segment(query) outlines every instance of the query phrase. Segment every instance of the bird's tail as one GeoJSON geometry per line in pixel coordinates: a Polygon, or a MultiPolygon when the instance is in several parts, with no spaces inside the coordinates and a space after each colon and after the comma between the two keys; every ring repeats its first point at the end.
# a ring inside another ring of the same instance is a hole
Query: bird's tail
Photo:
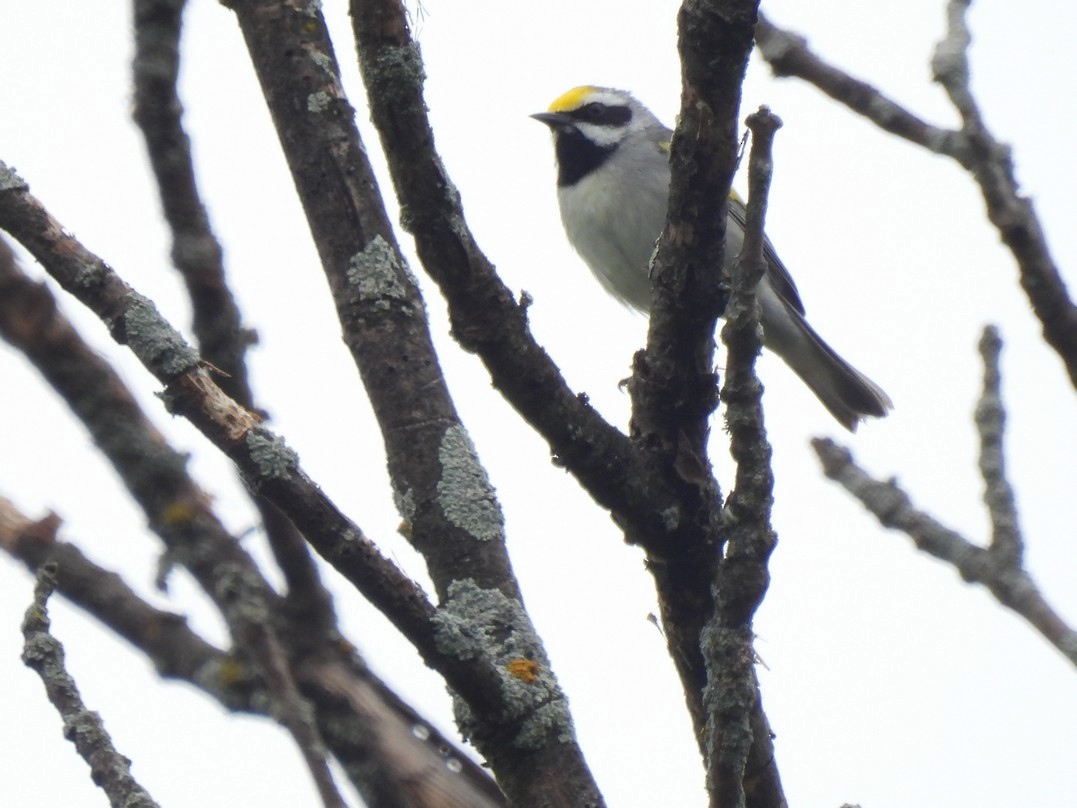
{"type": "Polygon", "coordinates": [[[863,417],[884,417],[893,406],[891,400],[882,389],[854,368],[832,349],[800,315],[790,311],[794,328],[798,333],[794,339],[780,339],[777,345],[766,339],[767,346],[776,352],[809,387],[829,411],[843,426],[853,432],[863,417]]]}

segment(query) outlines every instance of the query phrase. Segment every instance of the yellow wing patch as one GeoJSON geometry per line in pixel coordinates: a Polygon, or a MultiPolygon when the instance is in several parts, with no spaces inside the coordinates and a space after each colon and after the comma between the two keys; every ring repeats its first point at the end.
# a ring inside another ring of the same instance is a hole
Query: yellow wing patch
{"type": "Polygon", "coordinates": [[[572,89],[566,92],[553,101],[548,108],[548,112],[566,112],[578,108],[586,97],[593,93],[596,89],[594,86],[584,85],[572,89]]]}

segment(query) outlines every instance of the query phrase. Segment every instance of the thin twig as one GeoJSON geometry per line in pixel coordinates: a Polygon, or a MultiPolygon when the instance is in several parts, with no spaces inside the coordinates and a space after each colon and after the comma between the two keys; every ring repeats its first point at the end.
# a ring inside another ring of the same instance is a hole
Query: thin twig
{"type": "Polygon", "coordinates": [[[955,531],[946,527],[926,513],[915,508],[909,497],[893,479],[885,482],[875,479],[856,464],[849,450],[828,439],[818,438],[812,442],[826,475],[840,484],[863,504],[885,527],[901,531],[910,537],[919,549],[952,565],[966,582],[982,584],[1005,606],[1024,618],[1075,665],[1077,665],[1077,634],[1048,603],[1027,571],[1017,565],[1012,555],[1006,552],[995,552],[976,545],[955,531]]]}
{"type": "Polygon", "coordinates": [[[35,573],[46,563],[54,564],[57,591],[142,652],[152,663],[160,676],[190,682],[209,694],[229,710],[254,711],[251,698],[253,681],[248,677],[219,675],[226,667],[235,671],[240,663],[193,632],[183,616],[155,608],[138,596],[119,575],[88,560],[77,547],[55,537],[61,520],[52,514],[35,521],[24,515],[6,497],[0,496],[0,549],[19,560],[35,573]]]}
{"type": "Polygon", "coordinates": [[[876,89],[827,64],[808,50],[805,40],[778,28],[762,17],[756,33],[761,53],[779,76],[795,76],[805,80],[886,130],[932,151],[952,158],[972,174],[982,193],[988,217],[1011,252],[1019,268],[1021,284],[1040,323],[1045,340],[1061,357],[1073,386],[1077,387],[1077,310],[1053,258],[1031,200],[1020,193],[1009,148],[996,140],[987,128],[971,89],[967,50],[972,40],[964,17],[971,0],[950,0],[947,6],[947,32],[937,46],[932,61],[933,77],[943,86],[962,119],[962,128],[956,132],[931,126],[893,102],[876,89]]]}
{"type": "Polygon", "coordinates": [[[997,328],[989,326],[984,329],[979,345],[980,353],[984,363],[984,375],[983,390],[976,408],[975,421],[980,441],[979,467],[985,484],[984,499],[992,527],[990,550],[993,555],[1010,559],[1012,566],[1021,567],[1023,560],[1024,544],[1020,529],[1013,489],[1006,475],[1003,439],[1004,435],[1005,412],[1001,395],[1001,382],[999,359],[1002,343],[997,328]]]}
{"type": "Polygon", "coordinates": [[[75,682],[65,668],[63,647],[49,632],[50,624],[46,602],[56,586],[55,565],[47,564],[38,571],[33,604],[28,608],[22,626],[24,638],[23,662],[41,677],[49,698],[63,719],[65,736],[74,743],[78,752],[90,766],[92,781],[106,793],[113,808],[156,808],[157,804],[130,773],[130,761],[115,749],[99,715],[87,709],[82,700],[75,682]]]}
{"type": "Polygon", "coordinates": [[[969,168],[966,137],[962,132],[943,128],[928,123],[871,85],[853,77],[826,62],[809,48],[805,38],[781,29],[760,13],[756,29],[756,45],[776,77],[795,77],[810,83],[835,100],[874,123],[880,128],[938,154],[949,156],[969,168]]]}

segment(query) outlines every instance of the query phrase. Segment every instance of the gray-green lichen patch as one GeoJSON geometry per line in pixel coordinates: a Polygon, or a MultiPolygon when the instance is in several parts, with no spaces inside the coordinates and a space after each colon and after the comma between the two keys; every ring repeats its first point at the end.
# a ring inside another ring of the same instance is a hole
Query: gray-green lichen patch
{"type": "Polygon", "coordinates": [[[309,112],[316,113],[321,113],[328,109],[332,101],[330,94],[324,91],[320,91],[309,94],[307,100],[307,106],[309,112]]]}
{"type": "MultiPolygon", "coordinates": [[[[512,743],[520,747],[534,749],[552,740],[569,742],[574,734],[566,700],[551,672],[543,647],[520,603],[495,589],[482,589],[471,578],[450,584],[447,598],[435,617],[435,640],[441,652],[462,659],[489,660],[500,674],[503,713],[491,719],[499,725],[514,724],[519,727],[512,743]],[[510,664],[522,660],[534,661],[533,675],[524,677],[510,673],[510,664]]],[[[479,720],[462,700],[454,698],[454,710],[461,728],[469,734],[482,733],[479,720]]]]}
{"type": "Polygon", "coordinates": [[[328,75],[336,79],[336,71],[334,61],[329,55],[323,52],[311,50],[308,55],[312,62],[328,75]]]}
{"type": "Polygon", "coordinates": [[[357,293],[359,301],[370,304],[377,310],[388,310],[394,302],[407,302],[411,297],[409,286],[415,289],[417,281],[392,247],[382,236],[377,235],[358,253],[350,259],[347,274],[348,281],[357,293]]]}
{"type": "Polygon", "coordinates": [[[387,90],[389,94],[380,97],[397,98],[410,91],[414,87],[421,86],[426,76],[418,42],[412,41],[403,45],[381,47],[375,50],[373,59],[362,49],[361,54],[366,56],[364,65],[374,81],[379,86],[379,90],[387,90]]]}
{"type": "Polygon", "coordinates": [[[293,474],[298,466],[299,459],[295,451],[286,445],[282,439],[261,429],[252,429],[247,434],[246,441],[250,456],[256,465],[259,474],[263,477],[274,479],[287,479],[293,474]]]}
{"type": "Polygon", "coordinates": [[[503,536],[503,517],[492,486],[479,460],[473,444],[463,426],[453,425],[445,431],[439,449],[439,457],[442,473],[437,485],[438,503],[449,522],[464,530],[477,539],[485,541],[499,539],[503,536]]]}
{"type": "Polygon", "coordinates": [[[0,191],[29,191],[28,183],[11,167],[0,159],[0,191]]]}
{"type": "MultiPolygon", "coordinates": [[[[113,271],[105,262],[98,260],[97,261],[83,262],[80,266],[72,282],[75,288],[79,289],[92,290],[102,286],[113,271]]],[[[64,236],[71,235],[65,231],[64,236]]]]}
{"type": "Polygon", "coordinates": [[[160,371],[169,377],[174,377],[193,369],[198,365],[199,356],[160,315],[152,301],[137,293],[131,293],[128,305],[121,316],[122,331],[125,341],[139,359],[156,372],[160,371]]]}

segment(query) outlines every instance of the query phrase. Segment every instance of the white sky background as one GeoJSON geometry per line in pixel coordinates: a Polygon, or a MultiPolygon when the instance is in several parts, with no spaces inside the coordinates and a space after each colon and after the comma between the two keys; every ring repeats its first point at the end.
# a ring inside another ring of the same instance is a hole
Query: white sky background
{"type": "MultiPolygon", "coordinates": [[[[777,478],[773,583],[757,621],[763,691],[787,795],[794,806],[1068,806],[1074,804],[1072,768],[1077,739],[1074,669],[1029,628],[896,534],[883,533],[852,499],[822,478],[807,441],[813,435],[836,435],[878,476],[896,475],[920,506],[972,538],[987,534],[971,417],[982,373],[975,347],[983,323],[1001,327],[1010,466],[1028,546],[1028,564],[1049,598],[1071,622],[1077,619],[1074,395],[1060,363],[1043,345],[1009,257],[984,219],[974,184],[956,165],[882,134],[800,83],[772,81],[762,63],[752,62],[743,111],[766,102],[783,118],[767,230],[796,279],[813,323],[836,348],[888,391],[897,406],[891,417],[848,437],[779,360],[760,362],[777,478]]],[[[546,128],[526,118],[568,87],[589,82],[629,88],[672,124],[679,96],[674,2],[426,3],[418,33],[428,69],[427,97],[442,155],[461,190],[471,226],[510,287],[533,294],[532,328],[574,385],[619,427],[627,424],[629,401],[617,387],[644,338],[645,321],[607,298],[564,240],[556,208],[552,151],[546,128]]],[[[574,709],[580,740],[611,808],[705,806],[701,772],[678,684],[658,632],[644,618],[657,607],[642,557],[567,475],[549,464],[547,447],[490,388],[485,370],[448,337],[443,301],[423,278],[437,344],[457,402],[505,506],[513,560],[531,610],[574,709]]],[[[182,92],[203,191],[246,320],[262,337],[250,358],[256,393],[313,478],[414,576],[423,578],[422,564],[397,534],[379,437],[338,327],[317,259],[233,16],[213,1],[193,0],[186,19],[182,92]]],[[[185,330],[189,309],[168,260],[169,247],[140,137],[131,121],[129,3],[0,0],[0,153],[62,222],[185,330]]],[[[284,732],[265,720],[229,716],[190,687],[160,683],[142,657],[56,598],[53,625],[88,704],[101,712],[120,750],[134,759],[134,773],[164,806],[315,804],[308,776],[284,732]]],[[[0,347],[0,490],[33,517],[53,509],[66,520],[62,533],[161,606],[188,613],[195,627],[221,642],[222,627],[182,573],[174,575],[168,599],[151,589],[159,546],[84,432],[19,354],[0,347]]],[[[972,9],[974,86],[994,134],[1012,144],[1023,189],[1034,197],[1056,259],[1077,285],[1072,210],[1076,5],[1032,0],[1019,6],[980,4],[972,9]]],[[[877,85],[934,123],[955,123],[942,91],[929,82],[928,59],[943,29],[943,0],[780,2],[763,4],[774,21],[805,33],[819,54],[877,85]]],[[[0,563],[0,789],[6,806],[105,805],[32,672],[21,666],[19,622],[31,598],[32,578],[6,557],[0,563]]],[[[170,419],[153,395],[158,385],[72,300],[63,307],[122,369],[152,417],[192,458],[191,467],[233,529],[243,531],[254,518],[224,460],[182,421],[170,419]]],[[[379,616],[329,573],[342,621],[374,668],[419,709],[452,731],[444,688],[379,616]]],[[[324,4],[368,150],[379,156],[363,104],[343,0],[324,4]]],[[[711,455],[727,490],[732,471],[718,418],[711,455]]]]}

